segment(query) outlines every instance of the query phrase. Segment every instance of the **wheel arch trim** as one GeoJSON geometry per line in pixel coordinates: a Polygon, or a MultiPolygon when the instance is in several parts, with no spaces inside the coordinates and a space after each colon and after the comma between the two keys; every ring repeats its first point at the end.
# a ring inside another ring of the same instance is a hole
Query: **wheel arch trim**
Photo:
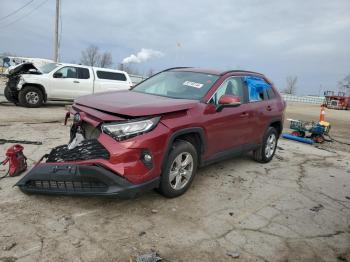
{"type": "Polygon", "coordinates": [[[43,85],[36,83],[28,83],[26,82],[19,91],[23,90],[27,87],[30,86],[37,87],[42,91],[44,100],[46,103],[47,99],[47,95],[45,87],[43,85]]]}
{"type": "Polygon", "coordinates": [[[207,148],[206,143],[205,133],[203,128],[199,127],[190,127],[192,128],[187,128],[181,129],[176,131],[171,134],[168,140],[166,149],[164,153],[164,156],[162,166],[162,171],[164,167],[166,159],[169,154],[173,144],[175,140],[179,137],[183,135],[190,134],[194,133],[199,135],[200,140],[202,144],[200,148],[202,152],[199,152],[199,158],[198,158],[201,163],[202,159],[202,156],[207,148]]]}
{"type": "Polygon", "coordinates": [[[268,128],[269,127],[274,125],[272,124],[278,123],[280,125],[280,129],[282,130],[275,130],[277,131],[279,136],[282,134],[283,128],[283,123],[282,119],[278,118],[275,118],[268,122],[268,125],[266,127],[266,131],[268,128]],[[281,132],[278,132],[279,131],[281,132]]]}

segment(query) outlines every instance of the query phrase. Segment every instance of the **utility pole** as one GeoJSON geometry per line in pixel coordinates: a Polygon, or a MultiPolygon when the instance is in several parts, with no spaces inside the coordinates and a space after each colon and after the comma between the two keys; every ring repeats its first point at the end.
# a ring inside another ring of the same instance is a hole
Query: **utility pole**
{"type": "Polygon", "coordinates": [[[54,44],[54,61],[57,62],[58,62],[59,56],[59,26],[60,8],[60,0],[56,0],[56,10],[55,23],[55,27],[54,44]]]}

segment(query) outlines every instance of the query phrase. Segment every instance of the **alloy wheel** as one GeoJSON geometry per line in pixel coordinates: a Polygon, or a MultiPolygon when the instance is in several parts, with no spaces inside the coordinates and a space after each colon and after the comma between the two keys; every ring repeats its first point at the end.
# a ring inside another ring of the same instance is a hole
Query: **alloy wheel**
{"type": "Polygon", "coordinates": [[[266,158],[270,158],[273,154],[275,150],[276,144],[276,138],[275,134],[270,134],[266,142],[265,150],[265,154],[266,158]]]}
{"type": "Polygon", "coordinates": [[[190,180],[192,176],[193,172],[193,158],[191,154],[187,152],[182,152],[176,157],[171,165],[169,177],[169,181],[172,188],[176,190],[180,190],[186,186],[186,185],[190,180]]]}
{"type": "Polygon", "coordinates": [[[34,105],[38,103],[40,98],[39,99],[39,94],[36,92],[31,91],[29,92],[25,95],[26,101],[30,104],[34,105]]]}

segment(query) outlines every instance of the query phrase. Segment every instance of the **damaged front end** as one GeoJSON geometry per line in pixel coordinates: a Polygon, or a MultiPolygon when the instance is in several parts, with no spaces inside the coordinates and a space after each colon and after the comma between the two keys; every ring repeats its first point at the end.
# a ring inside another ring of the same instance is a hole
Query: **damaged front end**
{"type": "MultiPolygon", "coordinates": [[[[137,151],[135,150],[127,150],[121,147],[118,149],[115,144],[109,145],[111,138],[101,132],[101,122],[96,120],[96,118],[83,112],[77,112],[73,108],[66,118],[73,114],[74,117],[70,132],[70,140],[68,144],[59,146],[52,149],[50,153],[46,155],[16,184],[23,192],[28,193],[51,194],[74,195],[114,196],[130,198],[146,190],[152,189],[158,186],[159,182],[158,178],[152,179],[145,182],[136,184],[126,178],[123,173],[125,169],[125,165],[130,165],[126,161],[134,161],[130,163],[135,166],[135,159],[130,158],[130,151],[137,151]],[[123,158],[124,152],[128,153],[127,159],[123,158]]],[[[120,120],[121,118],[111,116],[113,120],[120,120]]],[[[148,172],[147,167],[143,168],[148,172]]],[[[138,155],[136,160],[139,161],[138,155]]]]}
{"type": "Polygon", "coordinates": [[[8,80],[5,87],[4,94],[7,100],[16,104],[18,103],[18,97],[19,91],[17,87],[21,80],[21,75],[24,74],[41,74],[41,72],[35,67],[33,63],[27,62],[18,65],[10,69],[7,76],[8,80]]]}

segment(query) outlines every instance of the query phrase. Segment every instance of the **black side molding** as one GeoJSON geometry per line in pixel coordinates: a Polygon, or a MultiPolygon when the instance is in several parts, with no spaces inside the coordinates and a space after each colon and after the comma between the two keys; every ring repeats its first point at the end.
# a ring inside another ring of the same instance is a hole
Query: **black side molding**
{"type": "Polygon", "coordinates": [[[73,195],[88,196],[112,196],[124,198],[132,198],[142,192],[153,189],[159,186],[159,176],[142,184],[134,184],[128,181],[124,178],[100,166],[88,165],[65,164],[47,163],[36,165],[33,169],[32,169],[16,184],[24,193],[37,194],[73,195]]]}

